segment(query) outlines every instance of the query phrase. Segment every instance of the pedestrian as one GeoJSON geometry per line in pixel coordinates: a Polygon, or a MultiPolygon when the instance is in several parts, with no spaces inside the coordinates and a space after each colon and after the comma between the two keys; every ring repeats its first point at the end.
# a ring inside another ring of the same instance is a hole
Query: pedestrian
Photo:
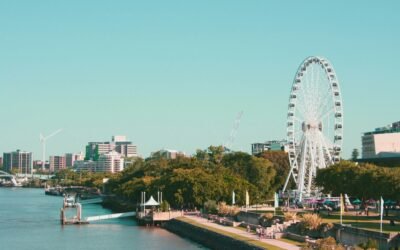
{"type": "Polygon", "coordinates": [[[258,235],[258,239],[260,239],[260,229],[258,228],[256,228],[256,234],[258,235]]]}
{"type": "Polygon", "coordinates": [[[262,230],[261,226],[258,226],[258,238],[261,239],[262,231],[262,230]]]}
{"type": "Polygon", "coordinates": [[[247,225],[246,229],[249,234],[250,232],[250,227],[251,226],[247,225]]]}

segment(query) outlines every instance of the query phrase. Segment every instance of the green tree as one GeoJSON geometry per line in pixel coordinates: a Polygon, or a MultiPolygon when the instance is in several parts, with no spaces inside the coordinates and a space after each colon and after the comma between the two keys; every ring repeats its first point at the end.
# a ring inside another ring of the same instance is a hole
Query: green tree
{"type": "Polygon", "coordinates": [[[250,183],[254,185],[258,189],[258,193],[253,191],[249,194],[253,197],[259,197],[259,200],[265,200],[270,197],[276,191],[273,187],[274,179],[276,175],[276,172],[271,162],[263,158],[258,158],[243,152],[233,152],[235,153],[226,154],[223,159],[222,164],[227,168],[231,170],[236,174],[243,177],[250,183]]]}
{"type": "MultiPolygon", "coordinates": [[[[269,160],[272,164],[272,165],[276,172],[272,187],[275,190],[282,190],[290,170],[290,165],[288,155],[286,152],[282,151],[265,151],[256,156],[269,160]]],[[[290,189],[294,188],[295,184],[292,178],[291,178],[289,182],[288,187],[290,189]]]]}
{"type": "Polygon", "coordinates": [[[400,170],[395,168],[391,169],[391,168],[378,167],[371,164],[359,164],[348,161],[342,161],[327,168],[317,170],[316,184],[323,188],[323,192],[337,195],[346,193],[352,196],[360,198],[365,202],[369,198],[379,199],[382,196],[392,199],[396,199],[400,198],[399,191],[400,193],[400,187],[399,183],[400,179],[400,170]]]}
{"type": "Polygon", "coordinates": [[[354,150],[353,148],[352,155],[351,159],[354,161],[356,161],[357,160],[359,156],[359,152],[358,149],[355,148],[354,150]]]}

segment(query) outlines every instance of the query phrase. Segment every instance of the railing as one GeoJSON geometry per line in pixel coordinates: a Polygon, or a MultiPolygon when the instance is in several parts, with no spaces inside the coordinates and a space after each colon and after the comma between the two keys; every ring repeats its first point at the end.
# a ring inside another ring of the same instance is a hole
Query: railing
{"type": "Polygon", "coordinates": [[[108,214],[106,215],[92,216],[85,218],[85,221],[90,222],[90,221],[94,221],[110,219],[119,218],[135,216],[136,214],[136,212],[128,212],[124,213],[108,214]]]}

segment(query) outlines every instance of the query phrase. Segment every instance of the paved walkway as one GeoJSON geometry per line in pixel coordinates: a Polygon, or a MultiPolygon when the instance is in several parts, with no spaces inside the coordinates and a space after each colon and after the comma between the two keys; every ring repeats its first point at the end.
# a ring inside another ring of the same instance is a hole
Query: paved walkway
{"type": "Polygon", "coordinates": [[[220,225],[209,221],[207,219],[195,216],[191,216],[187,215],[184,217],[186,217],[206,226],[211,227],[228,232],[232,233],[254,240],[259,240],[268,244],[271,245],[284,249],[291,250],[300,250],[301,248],[297,246],[281,241],[274,239],[258,239],[258,237],[256,234],[250,233],[247,232],[239,229],[227,226],[220,225]]]}

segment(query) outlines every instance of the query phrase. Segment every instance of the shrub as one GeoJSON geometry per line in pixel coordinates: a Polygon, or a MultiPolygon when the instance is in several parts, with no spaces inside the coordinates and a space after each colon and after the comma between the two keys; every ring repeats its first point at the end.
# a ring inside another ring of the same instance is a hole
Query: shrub
{"type": "Polygon", "coordinates": [[[330,237],[326,238],[317,240],[317,249],[324,250],[344,250],[345,248],[341,245],[336,243],[336,241],[333,237],[330,237]]]}
{"type": "Polygon", "coordinates": [[[308,230],[317,230],[322,223],[322,218],[320,217],[316,214],[303,214],[301,221],[302,228],[308,230]]]}
{"type": "Polygon", "coordinates": [[[209,200],[204,203],[204,209],[206,213],[215,214],[218,212],[218,207],[216,201],[213,200],[209,200]]]}
{"type": "Polygon", "coordinates": [[[274,216],[273,213],[265,213],[261,215],[263,216],[262,217],[269,221],[270,220],[272,220],[274,216]]]}
{"type": "Polygon", "coordinates": [[[224,215],[235,216],[238,212],[239,214],[240,209],[234,206],[225,205],[227,204],[224,202],[220,202],[218,205],[218,213],[222,215],[224,215]]]}
{"type": "Polygon", "coordinates": [[[376,241],[371,239],[368,239],[367,242],[359,244],[358,246],[361,248],[365,250],[374,250],[378,249],[378,245],[376,241]]]}
{"type": "Polygon", "coordinates": [[[295,212],[285,212],[284,215],[284,220],[287,221],[293,221],[297,219],[297,213],[295,212]]]}
{"type": "Polygon", "coordinates": [[[170,207],[170,206],[168,202],[164,200],[160,205],[160,208],[162,212],[164,212],[169,211],[170,207]]]}

